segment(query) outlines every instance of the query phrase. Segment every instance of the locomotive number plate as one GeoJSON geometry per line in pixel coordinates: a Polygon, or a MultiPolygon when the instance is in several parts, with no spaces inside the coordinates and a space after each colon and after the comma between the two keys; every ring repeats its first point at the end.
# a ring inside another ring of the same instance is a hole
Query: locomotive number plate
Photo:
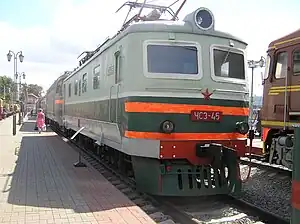
{"type": "Polygon", "coordinates": [[[222,112],[218,111],[202,111],[195,110],[191,111],[191,120],[194,121],[204,121],[213,122],[217,122],[221,121],[222,116],[222,112]]]}

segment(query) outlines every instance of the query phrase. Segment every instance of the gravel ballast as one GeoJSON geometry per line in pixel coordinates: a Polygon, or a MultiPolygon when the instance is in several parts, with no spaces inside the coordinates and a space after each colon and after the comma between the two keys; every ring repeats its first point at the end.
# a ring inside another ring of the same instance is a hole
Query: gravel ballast
{"type": "MultiPolygon", "coordinates": [[[[243,184],[243,187],[241,197],[244,200],[262,209],[274,214],[287,220],[289,220],[291,215],[291,202],[290,204],[291,196],[291,181],[290,177],[282,174],[276,173],[276,171],[264,170],[256,167],[252,167],[251,174],[249,180],[243,184]]],[[[241,164],[241,175],[242,179],[246,178],[248,171],[249,167],[241,164]]]]}

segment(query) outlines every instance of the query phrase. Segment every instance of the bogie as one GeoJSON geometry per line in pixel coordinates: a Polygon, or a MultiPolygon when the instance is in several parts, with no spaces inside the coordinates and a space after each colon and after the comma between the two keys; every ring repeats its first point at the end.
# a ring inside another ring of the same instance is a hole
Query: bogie
{"type": "Polygon", "coordinates": [[[270,129],[268,133],[268,135],[264,143],[265,151],[265,158],[267,163],[273,164],[280,165],[292,170],[293,165],[292,163],[293,157],[294,135],[293,131],[291,130],[283,132],[279,129],[270,129]]]}

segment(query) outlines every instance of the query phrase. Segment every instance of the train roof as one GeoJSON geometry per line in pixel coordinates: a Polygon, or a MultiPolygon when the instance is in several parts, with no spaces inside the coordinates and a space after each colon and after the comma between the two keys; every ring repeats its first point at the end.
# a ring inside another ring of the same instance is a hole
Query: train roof
{"type": "Polygon", "coordinates": [[[65,80],[69,79],[75,73],[85,66],[90,61],[95,57],[100,54],[112,45],[127,35],[135,33],[148,32],[157,32],[178,33],[191,34],[211,36],[224,38],[229,39],[240,42],[246,45],[248,44],[241,39],[235,36],[228,33],[219,31],[214,29],[208,30],[204,30],[198,29],[193,26],[190,21],[143,21],[131,25],[123,31],[112,38],[105,41],[99,48],[98,52],[87,60],[84,64],[77,68],[75,68],[73,72],[68,76],[67,76],[65,80]]]}
{"type": "Polygon", "coordinates": [[[237,37],[230,34],[212,29],[213,30],[204,31],[200,29],[195,29],[195,27],[188,21],[144,21],[146,22],[141,22],[134,24],[133,24],[124,31],[123,36],[129,34],[129,33],[146,32],[172,32],[177,33],[196,34],[221,37],[235,40],[243,43],[245,44],[247,43],[237,37]]]}
{"type": "Polygon", "coordinates": [[[292,44],[295,44],[300,43],[300,29],[297,30],[291,33],[273,41],[268,45],[269,50],[273,49],[282,48],[288,46],[292,44]]]}
{"type": "MultiPolygon", "coordinates": [[[[202,35],[218,37],[234,40],[247,45],[247,43],[240,39],[228,33],[218,31],[214,29],[215,25],[215,21],[214,16],[209,9],[202,7],[199,8],[189,14],[187,14],[183,20],[179,21],[178,15],[187,0],[182,0],[180,5],[176,12],[170,7],[181,1],[179,0],[171,0],[173,3],[167,6],[161,5],[147,4],[145,0],[141,3],[136,0],[135,2],[127,1],[117,11],[126,6],[130,6],[129,11],[121,28],[113,38],[108,38],[93,51],[84,51],[78,58],[82,55],[86,54],[79,62],[79,66],[75,68],[66,78],[65,81],[72,77],[76,72],[80,70],[92,60],[111,46],[124,37],[129,34],[145,32],[146,33],[155,32],[178,33],[202,35]],[[133,17],[129,18],[129,15],[132,9],[139,9],[139,13],[135,14],[133,17]],[[146,10],[153,9],[149,14],[142,16],[142,11],[148,9],[146,10]],[[163,13],[169,14],[170,19],[162,18],[163,13]]],[[[163,1],[167,4],[167,0],[163,1]]]]}
{"type": "Polygon", "coordinates": [[[64,74],[63,74],[56,79],[52,85],[48,88],[47,93],[52,90],[52,89],[56,87],[57,83],[61,80],[65,79],[69,74],[70,72],[69,71],[65,71],[64,74]]]}

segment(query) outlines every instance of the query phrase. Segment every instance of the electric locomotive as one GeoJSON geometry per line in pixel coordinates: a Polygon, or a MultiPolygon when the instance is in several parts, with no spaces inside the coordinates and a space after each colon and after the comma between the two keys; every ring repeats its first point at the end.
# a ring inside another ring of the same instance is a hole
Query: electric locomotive
{"type": "Polygon", "coordinates": [[[296,31],[270,43],[267,52],[266,69],[263,83],[264,87],[261,123],[263,130],[264,152],[268,162],[282,165],[292,170],[293,152],[293,147],[294,127],[300,125],[300,106],[299,102],[300,80],[300,30],[296,31]]]}
{"type": "Polygon", "coordinates": [[[76,139],[91,148],[98,155],[126,174],[134,178],[138,190],[156,195],[175,196],[187,196],[225,194],[241,191],[241,182],[239,171],[239,157],[245,155],[247,141],[248,123],[248,81],[246,73],[246,43],[233,35],[215,30],[214,16],[210,10],[202,7],[187,15],[182,21],[178,21],[178,14],[187,0],[181,2],[181,4],[176,12],[168,6],[155,5],[135,2],[127,2],[121,7],[130,6],[130,10],[139,9],[138,13],[125,20],[120,31],[113,37],[109,38],[94,51],[86,52],[86,56],[81,59],[77,68],[66,77],[62,77],[54,83],[47,94],[47,106],[46,117],[53,122],[54,117],[63,116],[57,124],[62,127],[69,136],[82,129],[76,139]],[[62,101],[62,113],[53,113],[52,105],[56,105],[53,90],[59,88],[58,95],[62,101]],[[148,15],[142,16],[143,11],[152,10],[148,15]],[[165,14],[169,15],[169,19],[161,19],[165,14]]]}
{"type": "Polygon", "coordinates": [[[56,127],[61,128],[63,127],[63,108],[64,98],[62,90],[63,80],[67,77],[70,72],[69,71],[65,71],[50,87],[47,91],[45,98],[46,104],[44,110],[45,108],[45,122],[56,127]]]}

